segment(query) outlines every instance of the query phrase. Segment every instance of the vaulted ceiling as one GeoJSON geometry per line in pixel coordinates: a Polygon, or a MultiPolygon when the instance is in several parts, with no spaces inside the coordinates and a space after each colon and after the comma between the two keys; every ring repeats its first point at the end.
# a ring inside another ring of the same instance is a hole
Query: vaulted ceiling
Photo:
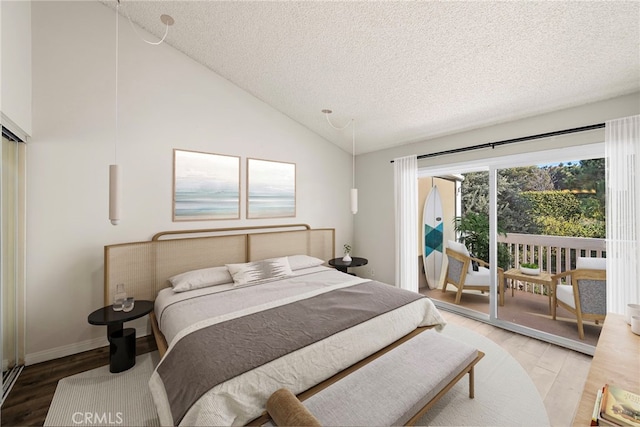
{"type": "MultiPolygon", "coordinates": [[[[120,13],[159,38],[166,29],[159,16],[167,14],[174,18],[166,42],[304,126],[351,153],[351,128],[339,132],[329,126],[321,109],[332,109],[331,121],[339,127],[354,119],[358,154],[606,99],[640,90],[640,2],[604,1],[469,1],[143,1],[121,0],[120,13]]],[[[116,0],[99,0],[108,7],[115,8],[116,0]]]]}

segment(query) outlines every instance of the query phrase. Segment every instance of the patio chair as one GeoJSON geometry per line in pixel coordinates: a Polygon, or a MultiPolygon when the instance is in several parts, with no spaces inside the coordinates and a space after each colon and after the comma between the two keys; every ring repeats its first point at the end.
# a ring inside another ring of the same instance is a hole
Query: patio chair
{"type": "Polygon", "coordinates": [[[593,320],[597,325],[600,320],[604,320],[606,315],[606,258],[588,258],[578,257],[576,265],[576,269],[554,275],[553,280],[554,288],[553,293],[552,318],[556,321],[556,307],[562,307],[576,315],[579,339],[584,340],[583,320],[593,320]],[[560,283],[560,278],[571,276],[565,284],[560,283]]]}
{"type": "Polygon", "coordinates": [[[480,259],[472,257],[464,244],[449,240],[447,245],[446,252],[448,260],[448,265],[446,277],[442,288],[442,292],[446,292],[447,284],[451,284],[457,288],[457,292],[455,300],[455,304],[460,304],[462,294],[463,290],[474,290],[488,293],[491,279],[490,278],[489,264],[480,259]],[[473,267],[474,262],[477,263],[477,272],[473,267]]]}

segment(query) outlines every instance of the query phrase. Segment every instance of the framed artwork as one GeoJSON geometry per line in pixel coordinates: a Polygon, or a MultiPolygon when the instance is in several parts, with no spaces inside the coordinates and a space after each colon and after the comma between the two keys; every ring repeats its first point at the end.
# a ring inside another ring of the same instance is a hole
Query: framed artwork
{"type": "Polygon", "coordinates": [[[247,219],[265,218],[296,217],[296,164],[290,163],[248,158],[247,163],[247,219]]]}
{"type": "Polygon", "coordinates": [[[173,214],[173,221],[240,219],[240,157],[174,149],[173,214]]]}

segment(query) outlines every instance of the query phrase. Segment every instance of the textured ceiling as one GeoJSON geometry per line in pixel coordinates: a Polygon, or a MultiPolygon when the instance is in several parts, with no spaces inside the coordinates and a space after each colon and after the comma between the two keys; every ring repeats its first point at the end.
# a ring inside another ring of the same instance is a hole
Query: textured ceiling
{"type": "MultiPolygon", "coordinates": [[[[121,13],[160,38],[165,31],[159,15],[168,13],[176,20],[167,37],[167,43],[328,140],[351,152],[351,130],[338,131],[330,127],[320,110],[332,108],[331,120],[339,127],[355,119],[357,153],[362,153],[601,100],[640,90],[640,2],[599,1],[487,2],[398,1],[360,2],[310,1],[121,1],[121,13]]],[[[99,0],[108,7],[115,8],[115,0],[99,0]]]]}

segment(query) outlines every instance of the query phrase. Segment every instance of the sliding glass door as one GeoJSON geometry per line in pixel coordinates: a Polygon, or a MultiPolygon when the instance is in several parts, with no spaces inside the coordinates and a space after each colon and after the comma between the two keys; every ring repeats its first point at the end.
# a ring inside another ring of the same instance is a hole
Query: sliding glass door
{"type": "Polygon", "coordinates": [[[3,128],[1,157],[0,192],[0,204],[2,208],[0,215],[0,283],[1,347],[3,401],[20,371],[24,356],[23,330],[24,326],[23,298],[24,270],[24,167],[25,145],[13,139],[11,133],[5,133],[3,128]]]}
{"type": "Polygon", "coordinates": [[[475,261],[470,264],[471,272],[467,272],[465,279],[446,281],[448,259],[447,248],[451,249],[458,242],[462,245],[463,255],[488,261],[489,249],[489,185],[487,170],[469,171],[451,170],[450,174],[434,176],[424,176],[419,179],[419,189],[421,213],[422,251],[422,265],[420,278],[421,292],[431,298],[454,307],[458,306],[484,316],[488,317],[490,296],[488,289],[490,282],[489,274],[484,268],[474,272],[475,261]],[[435,232],[441,239],[434,244],[428,240],[435,232]],[[476,276],[482,272],[487,273],[482,284],[476,276]],[[485,290],[460,282],[469,281],[475,285],[486,286],[485,290]],[[434,230],[436,220],[440,217],[440,230],[434,230]],[[434,205],[441,206],[440,212],[433,211],[434,205]],[[462,296],[458,291],[462,288],[462,296]]]}
{"type": "Polygon", "coordinates": [[[605,158],[597,158],[538,164],[498,169],[498,189],[497,194],[498,220],[503,232],[498,234],[498,254],[507,270],[505,284],[508,294],[505,305],[498,307],[498,318],[513,323],[595,346],[602,327],[589,322],[584,323],[585,338],[580,341],[577,333],[576,316],[561,307],[557,309],[556,319],[552,315],[552,293],[551,276],[575,269],[579,257],[602,258],[606,257],[605,224],[605,158]]]}
{"type": "MultiPolygon", "coordinates": [[[[602,235],[604,220],[603,144],[592,144],[579,148],[563,149],[463,163],[419,169],[419,175],[423,180],[427,177],[456,174],[463,177],[460,188],[460,211],[455,219],[445,219],[456,224],[455,240],[465,245],[470,255],[489,263],[489,290],[480,287],[464,290],[458,302],[453,298],[458,287],[442,283],[446,292],[424,289],[420,291],[432,297],[437,306],[497,325],[510,330],[587,353],[592,353],[599,327],[594,325],[594,339],[578,340],[575,317],[563,312],[555,321],[551,317],[550,280],[530,280],[513,277],[513,270],[505,279],[503,273],[528,263],[535,263],[550,275],[575,267],[576,256],[604,257],[604,239],[602,235]]],[[[468,275],[479,275],[472,271],[473,265],[469,270],[468,275]]]]}

